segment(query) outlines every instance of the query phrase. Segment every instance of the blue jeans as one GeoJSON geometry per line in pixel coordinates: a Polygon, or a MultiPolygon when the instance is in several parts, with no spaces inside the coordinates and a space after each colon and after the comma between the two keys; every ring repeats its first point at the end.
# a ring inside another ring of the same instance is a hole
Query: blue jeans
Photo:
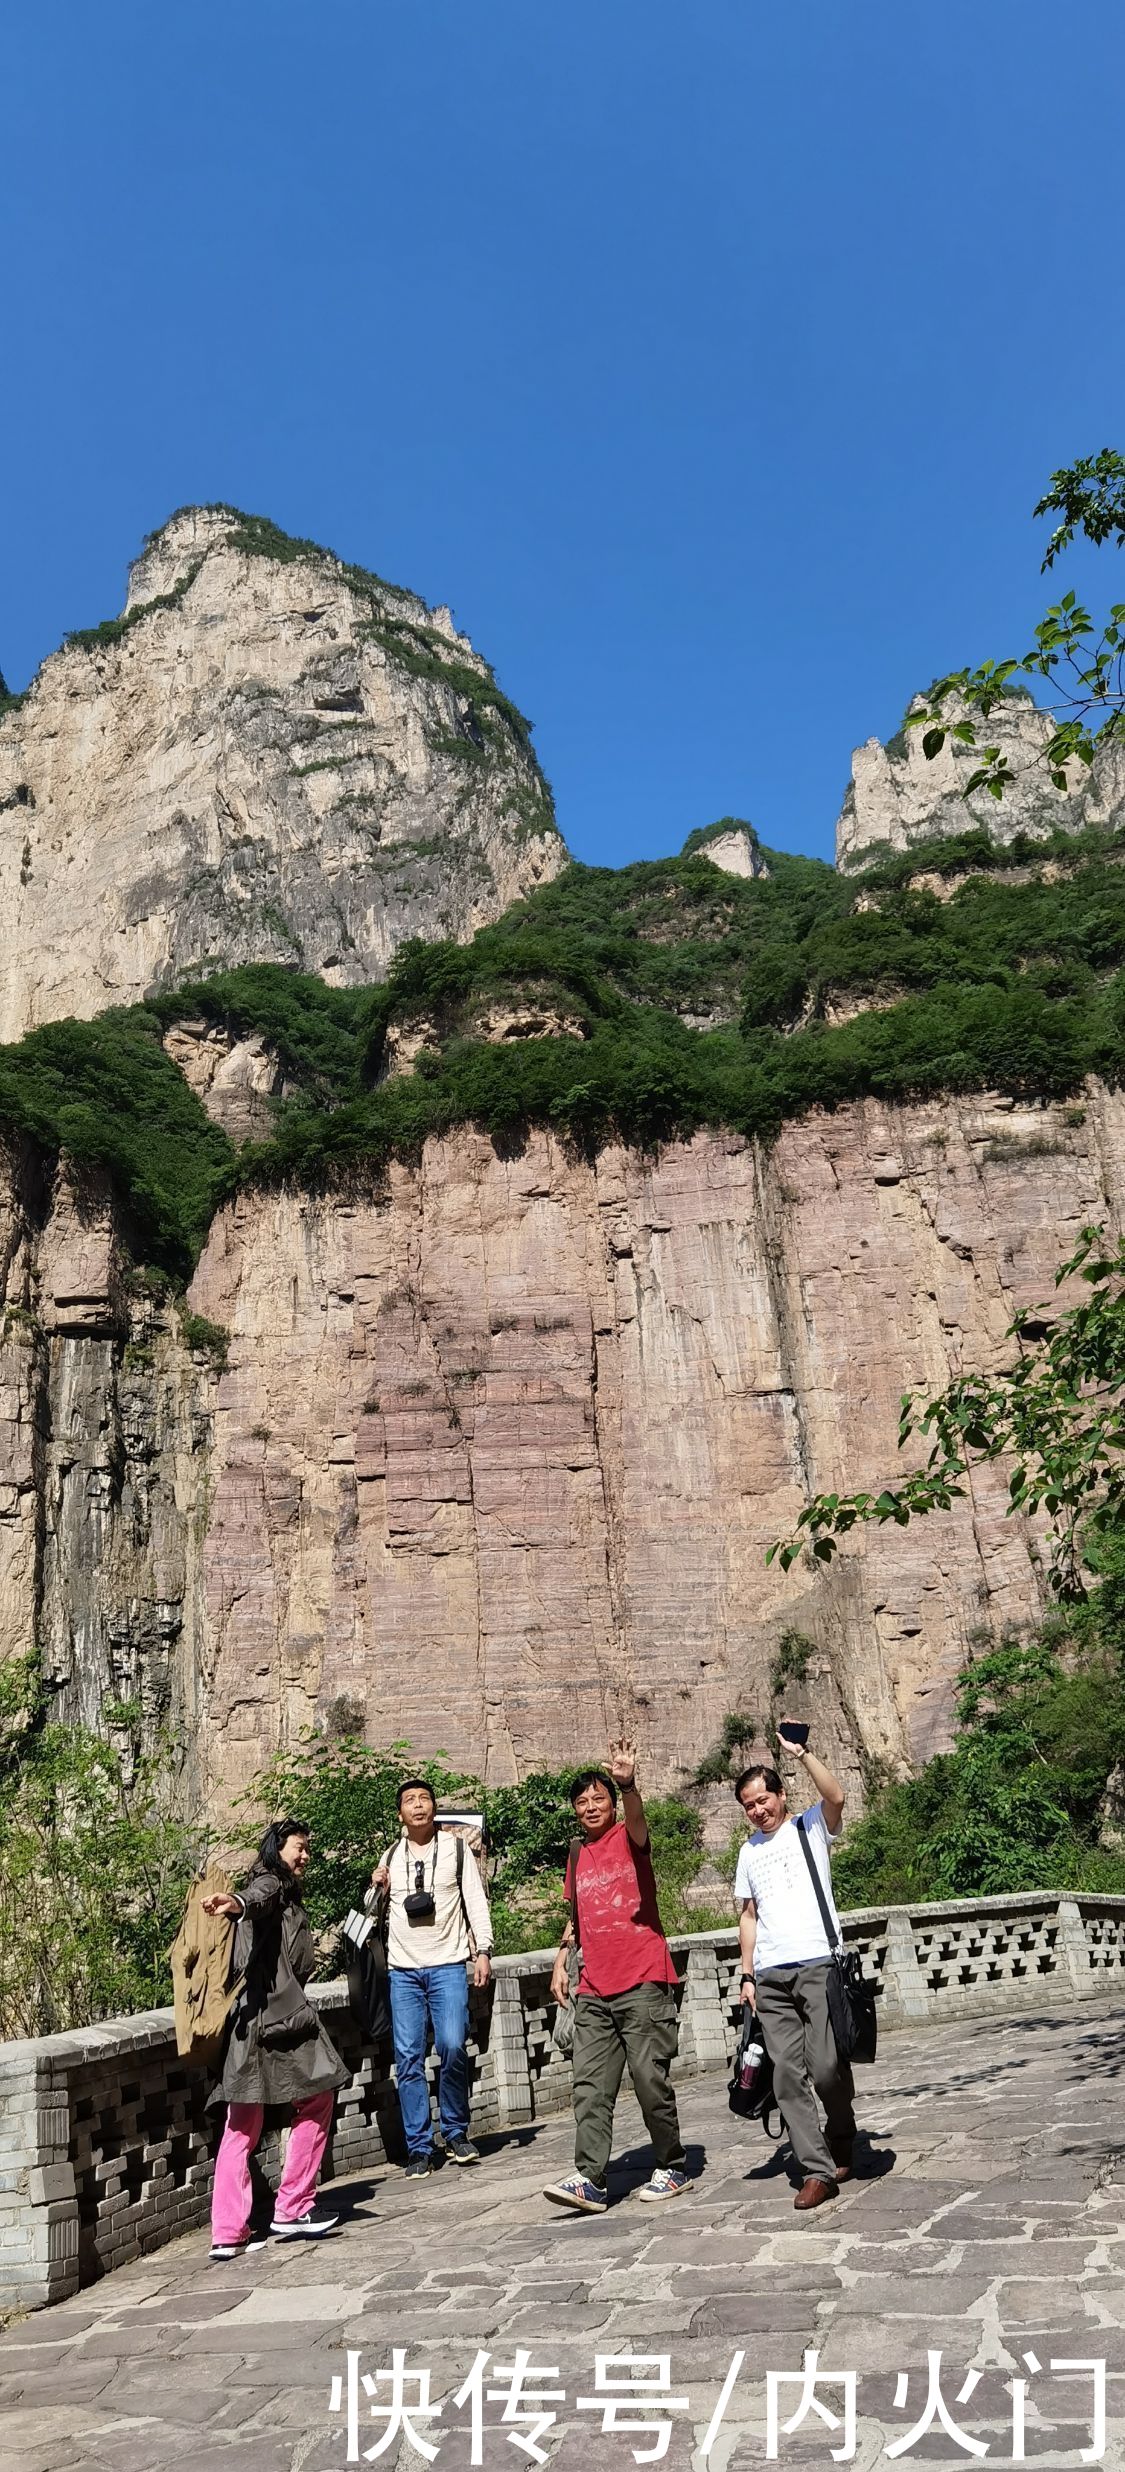
{"type": "Polygon", "coordinates": [[[447,2142],[467,2136],[469,2125],[467,2036],[469,2023],[468,1979],[464,1963],[451,1963],[430,1967],[408,1968],[391,1967],[389,1980],[398,2096],[408,2150],[413,2155],[432,2151],[431,2105],[425,2070],[427,2020],[432,2025],[434,2049],[440,2063],[439,2114],[441,2133],[447,2142]]]}

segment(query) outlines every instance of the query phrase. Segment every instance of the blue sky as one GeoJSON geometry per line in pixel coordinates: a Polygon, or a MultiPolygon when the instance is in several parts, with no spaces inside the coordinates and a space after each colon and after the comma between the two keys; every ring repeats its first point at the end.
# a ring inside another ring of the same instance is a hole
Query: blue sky
{"type": "MultiPolygon", "coordinates": [[[[720,813],[749,815],[766,841],[827,856],[853,744],[895,728],[911,691],[943,667],[1016,648],[1044,601],[1031,508],[1053,466],[1125,437],[1119,194],[1125,15],[1086,0],[949,0],[939,12],[891,0],[809,0],[801,10],[749,0],[575,0],[552,12],[520,0],[195,0],[190,11],[115,0],[18,0],[6,33],[5,382],[0,403],[0,667],[18,687],[66,629],[114,613],[140,537],[183,501],[227,498],[448,602],[529,716],[573,852],[601,864],[666,853],[720,813]]],[[[1063,578],[1091,591],[1125,583],[1106,551],[1063,578]]]]}

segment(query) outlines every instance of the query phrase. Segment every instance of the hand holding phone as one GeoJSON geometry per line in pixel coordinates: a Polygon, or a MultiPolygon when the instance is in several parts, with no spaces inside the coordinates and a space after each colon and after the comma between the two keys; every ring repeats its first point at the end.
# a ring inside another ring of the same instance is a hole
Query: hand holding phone
{"type": "Polygon", "coordinates": [[[783,1744],[792,1749],[804,1749],[807,1745],[810,1728],[808,1724],[782,1718],[778,1722],[778,1735],[783,1744]]]}

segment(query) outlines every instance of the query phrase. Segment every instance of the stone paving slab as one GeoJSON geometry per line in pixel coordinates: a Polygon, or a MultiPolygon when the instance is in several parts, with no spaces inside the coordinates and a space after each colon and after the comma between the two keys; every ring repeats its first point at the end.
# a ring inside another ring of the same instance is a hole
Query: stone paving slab
{"type": "MultiPolygon", "coordinates": [[[[863,2173],[829,2208],[798,2218],[784,2160],[756,2127],[731,2119],[721,2078],[688,2080],[679,2088],[682,2120],[697,2178],[690,2196],[662,2209],[636,2202],[648,2163],[636,2110],[622,2104],[612,2208],[603,2219],[573,2219],[547,2206],[541,2188],[570,2166],[570,2123],[555,2119],[486,2142],[483,2167],[408,2184],[397,2169],[336,2184],[342,2229],[325,2243],[274,2245],[226,2269],[209,2266],[206,2236],[195,2234],[8,2331],[0,2342],[0,2472],[335,2472],[349,2461],[345,2420],[328,2409],[332,2378],[346,2378],[349,2349],[374,2376],[399,2345],[442,2415],[422,2427],[442,2472],[474,2464],[470,2417],[452,2401],[480,2350],[499,2366],[521,2346],[565,2393],[543,2447],[554,2472],[626,2472],[660,2441],[651,2403],[623,2407],[647,2427],[613,2431],[578,2399],[594,2397],[596,2356],[667,2355],[671,2397],[664,2462],[672,2472],[735,2472],[766,2461],[766,2374],[798,2375],[813,2349],[825,2374],[853,2369],[858,2379],[857,2472],[874,2472],[923,2412],[929,2351],[942,2353],[942,2398],[963,2433],[988,2446],[987,2462],[1011,2462],[1011,2379],[1024,2373],[1030,2385],[1024,2459],[1043,2472],[1073,2472],[1090,2440],[1086,2388],[1051,2377],[1052,2358],[1107,2362],[1107,2465],[1125,2468],[1125,2024],[1109,2010],[988,2023],[889,2036],[877,2068],[859,2073],[863,2173]],[[702,2447],[732,2363],[737,2373],[707,2456],[702,2447]],[[962,2406],[955,2399],[974,2368],[981,2380],[962,2406]],[[910,2372],[906,2408],[895,2405],[900,2372],[910,2372]],[[1020,2365],[1029,2350],[1044,2364],[1035,2376],[1020,2365]]],[[[778,2442],[780,2464],[828,2465],[841,2436],[812,2416],[778,2442]]],[[[491,2403],[477,2460],[487,2472],[512,2472],[535,2458],[514,2449],[491,2403]]],[[[933,2430],[897,2460],[950,2465],[983,2460],[933,2430]]],[[[420,2472],[427,2459],[397,2433],[375,2459],[390,2472],[420,2472]]],[[[387,2423],[364,2419],[352,2461],[383,2438],[387,2423]]],[[[781,2419],[797,2408],[799,2386],[782,2388],[781,2419]]],[[[830,2410],[841,2409],[840,2384],[819,2390],[830,2410]]]]}

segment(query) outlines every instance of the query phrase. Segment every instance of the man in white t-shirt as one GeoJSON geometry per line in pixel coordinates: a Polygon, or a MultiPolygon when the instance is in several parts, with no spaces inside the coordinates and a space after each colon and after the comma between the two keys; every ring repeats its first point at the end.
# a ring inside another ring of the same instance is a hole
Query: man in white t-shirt
{"type": "Polygon", "coordinates": [[[827,1976],[832,1950],[840,1936],[830,1877],[829,1842],[839,1831],[845,1798],[838,1780],[807,1748],[782,1738],[782,1748],[804,1766],[820,1799],[796,1821],[789,1814],[782,1778],[772,1766],[752,1765],[737,1779],[736,1796],[753,1832],[739,1853],[734,1892],[740,1902],[741,2000],[755,2009],[773,2066],[776,2095],[803,2178],[793,2204],[799,2211],[813,2208],[838,2194],[839,2182],[851,2177],[855,2125],[852,2068],[837,2055],[827,2004],[827,1976]],[[828,1939],[798,1832],[805,1832],[836,1938],[828,1939]],[[813,2088],[826,2112],[827,2136],[820,2122],[813,2088]]]}

